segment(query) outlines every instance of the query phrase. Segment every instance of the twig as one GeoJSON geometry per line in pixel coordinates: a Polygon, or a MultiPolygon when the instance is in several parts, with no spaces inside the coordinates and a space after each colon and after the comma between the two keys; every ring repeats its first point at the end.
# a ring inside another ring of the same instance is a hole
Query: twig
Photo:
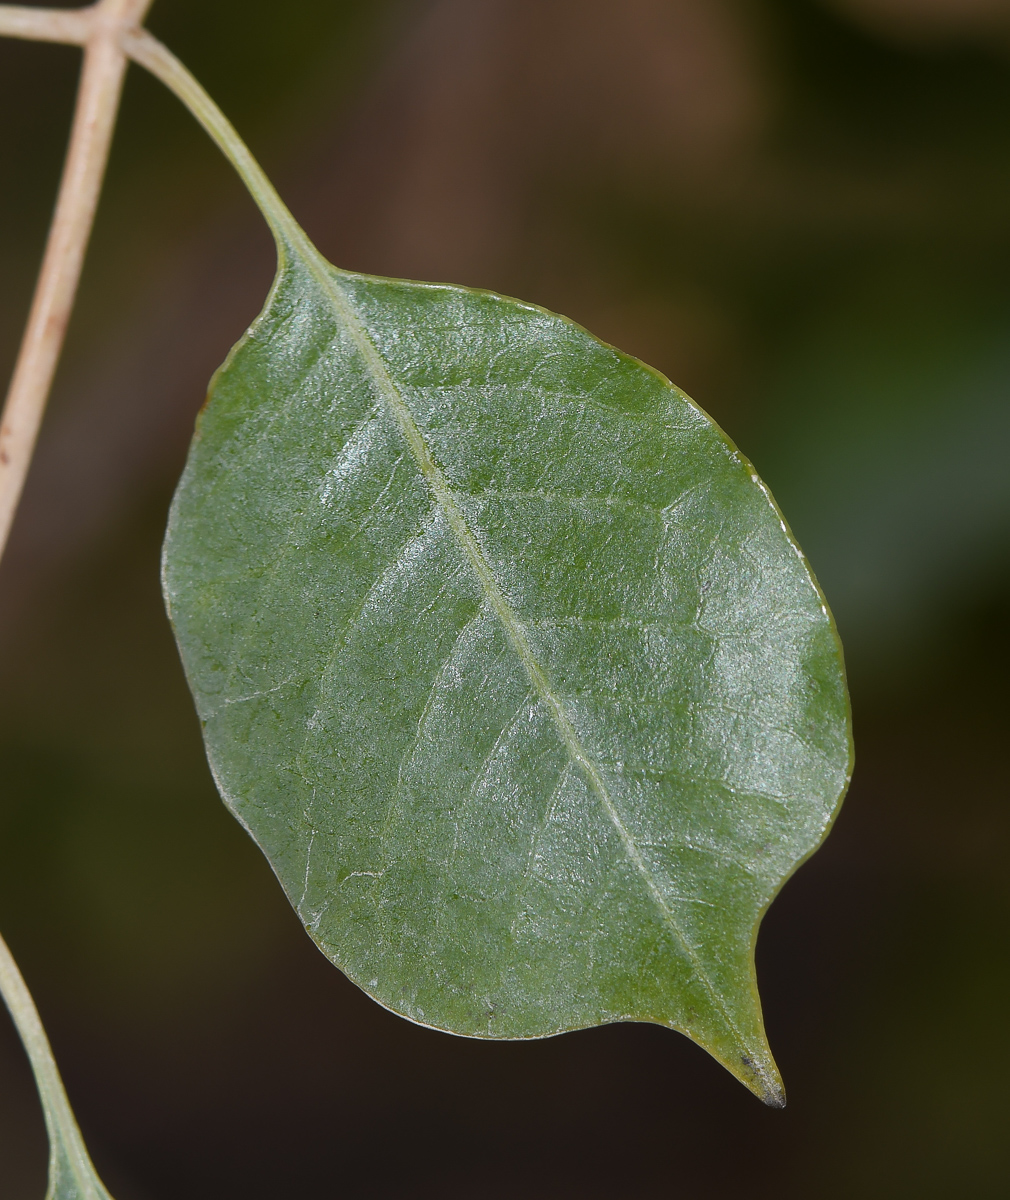
{"type": "Polygon", "coordinates": [[[83,45],[88,39],[92,26],[94,15],[94,9],[72,10],[55,10],[17,6],[0,5],[0,36],[20,37],[31,40],[48,41],[83,45]]]}
{"type": "MultiPolygon", "coordinates": [[[[72,130],[57,201],[36,290],[0,424],[0,552],[2,556],[25,481],[75,295],[105,169],[127,62],[122,42],[127,31],[138,27],[152,0],[101,0],[89,8],[75,11],[32,9],[0,5],[0,35],[84,45],[85,53],[72,130]]],[[[73,1195],[85,1200],[108,1200],[108,1194],[95,1172],[74,1117],[36,1007],[5,942],[0,937],[0,991],[28,1053],[42,1103],[50,1142],[49,1195],[73,1195]]]]}
{"type": "Polygon", "coordinates": [[[0,424],[0,556],[4,550],[29,467],[43,413],[65,335],[104,174],[127,61],[122,44],[125,32],[138,26],[152,0],[101,0],[90,8],[73,12],[0,6],[0,34],[8,32],[15,36],[84,43],[85,55],[73,126],[57,203],[36,290],[0,424]]]}

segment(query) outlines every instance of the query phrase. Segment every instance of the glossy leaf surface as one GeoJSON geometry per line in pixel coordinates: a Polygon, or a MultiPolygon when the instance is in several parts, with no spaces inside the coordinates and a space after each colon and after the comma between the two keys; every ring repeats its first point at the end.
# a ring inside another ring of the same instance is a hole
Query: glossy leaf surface
{"type": "Polygon", "coordinates": [[[215,378],[171,513],[164,563],[165,595],[203,724],[209,759],[225,800],[264,850],[311,936],[336,964],[379,1002],[417,1022],[475,1037],[530,1038],[616,1020],[653,1021],[687,1032],[768,1103],[782,1103],[781,1084],[764,1036],[753,965],[757,922],[784,879],[824,838],[847,782],[851,752],[841,652],[821,595],[766,489],[722,432],[670,382],[561,317],[490,293],[341,273],[292,240],[265,311],[215,378]]]}

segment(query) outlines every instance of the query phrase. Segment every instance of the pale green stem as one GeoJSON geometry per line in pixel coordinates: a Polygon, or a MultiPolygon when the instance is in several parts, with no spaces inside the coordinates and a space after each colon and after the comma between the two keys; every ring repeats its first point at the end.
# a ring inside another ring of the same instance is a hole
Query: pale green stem
{"type": "Polygon", "coordinates": [[[73,1114],[48,1040],[35,1005],[21,974],[4,940],[0,936],[0,993],[10,1013],[28,1056],[36,1082],[43,1109],[50,1147],[50,1196],[60,1169],[60,1155],[82,1189],[82,1197],[106,1197],[106,1193],[99,1181],[73,1114]]]}
{"type": "Polygon", "coordinates": [[[123,46],[130,58],[147,69],[166,85],[186,106],[210,136],[239,174],[271,229],[282,253],[285,245],[297,246],[302,253],[311,258],[318,254],[239,135],[221,110],[186,67],[160,42],[145,30],[133,30],[124,37],[123,46]]]}

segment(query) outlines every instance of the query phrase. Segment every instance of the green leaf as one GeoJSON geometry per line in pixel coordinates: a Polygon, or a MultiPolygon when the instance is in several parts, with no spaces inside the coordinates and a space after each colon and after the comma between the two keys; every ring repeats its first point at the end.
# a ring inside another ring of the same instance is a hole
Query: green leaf
{"type": "Polygon", "coordinates": [[[10,1013],[28,1056],[40,1097],[49,1141],[49,1158],[47,1200],[111,1200],[91,1161],[71,1108],[49,1043],[33,1000],[5,941],[0,937],[0,993],[10,1013]]]}
{"type": "Polygon", "coordinates": [[[764,1033],[753,965],[757,923],[784,880],[825,836],[849,779],[849,720],[840,648],[824,600],[768,491],[716,424],[664,377],[561,317],[494,293],[348,274],[326,264],[307,242],[282,232],[279,274],[264,312],[216,375],[171,512],[164,557],[165,593],[221,795],[263,849],[310,934],[330,959],[379,1003],[421,1024],[480,1038],[534,1038],[611,1021],[652,1021],[686,1032],[771,1105],[785,1101],[764,1033]]]}

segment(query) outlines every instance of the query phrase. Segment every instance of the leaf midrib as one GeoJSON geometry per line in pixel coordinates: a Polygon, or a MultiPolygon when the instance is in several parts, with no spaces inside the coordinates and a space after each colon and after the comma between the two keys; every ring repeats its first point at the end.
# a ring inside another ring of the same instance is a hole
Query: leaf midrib
{"type": "MultiPolygon", "coordinates": [[[[389,408],[437,504],[441,506],[482,587],[541,702],[545,704],[571,759],[577,762],[613,824],[627,856],[638,871],[658,909],[683,948],[705,989],[742,1047],[749,1047],[663,896],[645,860],[610,797],[602,776],[579,739],[578,733],[533,652],[523,628],[496,579],[484,553],[459,508],[444,473],[433,458],[414,417],[373,342],[333,275],[330,267],[307,242],[304,246],[291,246],[328,296],[338,317],[348,329],[371,374],[383,401],[389,408]]],[[[755,1066],[761,1057],[755,1054],[755,1066]]]]}

